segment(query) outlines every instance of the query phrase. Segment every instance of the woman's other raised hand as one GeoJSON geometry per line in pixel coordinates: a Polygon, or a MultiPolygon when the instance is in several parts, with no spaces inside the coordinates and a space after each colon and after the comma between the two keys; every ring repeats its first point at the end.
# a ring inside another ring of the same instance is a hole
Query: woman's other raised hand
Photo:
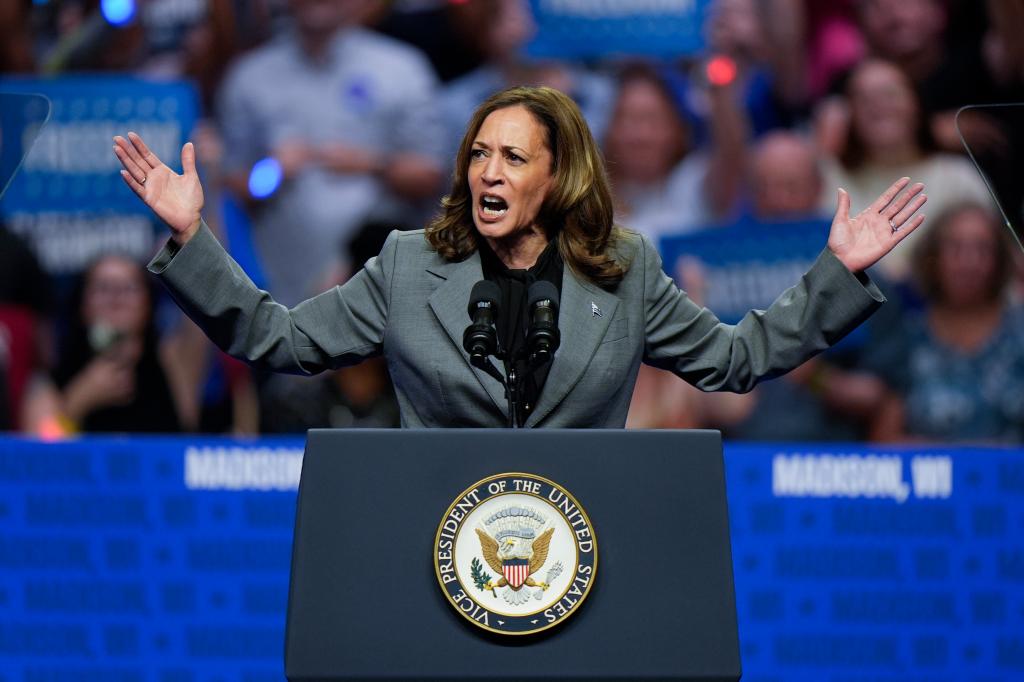
{"type": "Polygon", "coordinates": [[[125,168],[120,173],[125,182],[171,230],[171,237],[180,246],[184,245],[199,228],[204,200],[203,191],[195,165],[195,152],[193,144],[189,142],[184,145],[181,152],[183,174],[177,174],[166,165],[149,149],[140,136],[133,132],[128,132],[127,137],[115,136],[113,151],[125,168]]]}
{"type": "Polygon", "coordinates": [[[827,246],[839,260],[852,272],[860,272],[873,265],[924,222],[924,216],[916,213],[926,202],[923,183],[916,183],[901,194],[910,184],[910,178],[904,177],[894,183],[868,207],[854,217],[850,216],[851,201],[848,193],[844,189],[839,189],[838,208],[832,224],[827,246]]]}

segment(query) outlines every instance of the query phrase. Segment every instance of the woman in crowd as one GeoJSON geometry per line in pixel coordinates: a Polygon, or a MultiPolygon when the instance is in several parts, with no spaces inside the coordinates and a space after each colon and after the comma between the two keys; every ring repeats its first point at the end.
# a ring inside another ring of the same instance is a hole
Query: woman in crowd
{"type": "Polygon", "coordinates": [[[313,373],[384,354],[395,385],[403,426],[499,426],[509,423],[501,385],[472,364],[463,347],[467,302],[479,279],[489,279],[499,292],[496,336],[507,370],[527,364],[525,334],[528,324],[527,285],[540,279],[559,290],[561,346],[554,357],[533,366],[532,382],[525,382],[520,425],[543,427],[623,427],[640,362],[670,370],[703,390],[748,390],[760,379],[784,373],[842,337],[877,308],[883,297],[862,273],[922,223],[923,186],[902,177],[861,213],[851,217],[848,194],[841,191],[827,246],[808,273],[765,312],[751,312],[736,326],[721,324],[711,312],[695,305],[663,272],[657,252],[646,238],[614,226],[611,197],[599,151],[575,102],[551,88],[514,88],[493,94],[474,114],[458,151],[452,189],[439,215],[424,232],[392,232],[380,254],[346,283],[288,310],[254,287],[202,223],[203,196],[191,143],[182,148],[183,175],[174,174],[136,135],[115,138],[114,152],[122,163],[124,181],[171,229],[171,241],[150,263],[182,307],[227,352],[277,371],[313,373]]]}
{"type": "MultiPolygon", "coordinates": [[[[823,138],[839,140],[838,148],[832,147],[839,163],[832,165],[826,186],[840,186],[849,191],[854,207],[866,205],[897,176],[906,175],[917,178],[929,188],[930,213],[937,216],[950,206],[966,201],[985,203],[990,201],[987,191],[977,172],[965,157],[937,152],[912,84],[906,75],[891,63],[874,58],[863,62],[851,73],[847,88],[848,120],[844,135],[829,131],[823,138]]],[[[911,248],[904,248],[881,264],[883,273],[895,280],[905,280],[909,276],[911,248]]],[[[831,201],[830,191],[822,196],[823,206],[831,201]]]]}
{"type": "Polygon", "coordinates": [[[74,315],[64,341],[54,376],[56,391],[54,407],[68,430],[90,432],[175,432],[196,427],[196,406],[191,397],[180,344],[160,344],[154,322],[154,295],[145,270],[131,259],[117,255],[106,255],[94,262],[85,272],[72,300],[74,315]]]}
{"type": "Polygon", "coordinates": [[[1024,311],[1006,298],[1014,270],[1013,251],[996,216],[983,205],[961,204],[939,217],[914,256],[915,276],[926,298],[926,310],[906,322],[906,351],[892,369],[891,383],[901,387],[901,395],[892,394],[877,415],[873,438],[884,441],[919,440],[1023,443],[1024,439],[1024,311]]]}
{"type": "Polygon", "coordinates": [[[712,143],[707,151],[694,150],[689,127],[664,79],[651,66],[633,65],[623,70],[619,78],[618,94],[604,146],[615,202],[616,220],[646,235],[656,242],[661,235],[690,231],[714,223],[733,207],[742,175],[744,135],[743,119],[730,87],[712,87],[710,91],[713,114],[711,118],[712,143]]]}

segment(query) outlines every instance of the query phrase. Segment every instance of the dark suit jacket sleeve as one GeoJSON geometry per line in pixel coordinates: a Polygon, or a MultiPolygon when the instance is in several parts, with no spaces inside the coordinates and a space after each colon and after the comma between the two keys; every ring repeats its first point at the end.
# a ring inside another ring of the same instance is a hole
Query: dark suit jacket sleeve
{"type": "Polygon", "coordinates": [[[267,292],[258,289],[225,251],[205,224],[182,248],[170,242],[153,258],[148,267],[163,283],[180,306],[222,350],[249,363],[274,371],[309,374],[355,362],[380,353],[387,324],[391,281],[397,249],[397,231],[390,235],[380,255],[370,260],[363,269],[342,286],[333,288],[290,309],[275,302],[267,292]]]}
{"type": "Polygon", "coordinates": [[[885,299],[876,286],[864,277],[864,284],[827,249],[823,250],[812,267],[797,284],[786,291],[765,311],[751,311],[735,326],[721,323],[713,313],[696,305],[663,271],[660,257],[649,240],[641,239],[644,272],[645,340],[644,362],[673,372],[702,390],[749,391],[761,379],[785,373],[836,342],[867,318],[885,299]]]}

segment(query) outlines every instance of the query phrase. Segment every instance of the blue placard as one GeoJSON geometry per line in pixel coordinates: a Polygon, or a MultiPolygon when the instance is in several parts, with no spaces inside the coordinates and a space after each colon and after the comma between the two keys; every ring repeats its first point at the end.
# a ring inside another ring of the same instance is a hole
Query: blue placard
{"type": "Polygon", "coordinates": [[[0,210],[10,229],[28,239],[46,270],[56,276],[77,272],[100,253],[116,251],[142,259],[152,254],[156,227],[149,211],[119,178],[120,163],[112,152],[113,136],[136,130],[163,162],[180,173],[180,150],[195,125],[199,106],[193,85],[182,82],[153,82],[130,78],[70,77],[57,79],[0,79],[0,92],[42,94],[52,102],[52,114],[0,203],[0,210]]]}
{"type": "Polygon", "coordinates": [[[677,277],[677,283],[685,287],[685,283],[679,280],[680,261],[684,258],[692,258],[699,262],[704,281],[703,303],[725,322],[736,323],[751,309],[765,309],[787,288],[796,284],[813,263],[826,244],[830,225],[827,219],[811,221],[764,223],[749,220],[727,227],[707,229],[692,233],[662,237],[659,245],[666,272],[677,277]]]}
{"type": "MultiPolygon", "coordinates": [[[[303,445],[299,438],[233,441],[229,439],[148,438],[90,438],[54,444],[0,437],[0,681],[87,680],[157,682],[258,682],[282,679],[284,625],[295,502],[303,445]]],[[[725,453],[744,682],[1015,682],[1024,676],[1024,450],[940,447],[902,448],[730,444],[725,453]]]]}
{"type": "Polygon", "coordinates": [[[661,57],[675,57],[700,52],[704,47],[702,28],[711,0],[531,0],[531,6],[538,28],[537,35],[527,47],[527,54],[538,57],[573,58],[600,58],[612,55],[627,55],[661,57]]]}

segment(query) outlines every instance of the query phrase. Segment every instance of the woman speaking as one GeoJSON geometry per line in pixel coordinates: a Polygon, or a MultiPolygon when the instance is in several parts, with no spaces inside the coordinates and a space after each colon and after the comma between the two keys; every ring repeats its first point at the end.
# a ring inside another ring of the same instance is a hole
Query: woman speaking
{"type": "Polygon", "coordinates": [[[762,378],[780,375],[842,338],[885,300],[863,272],[922,223],[923,186],[901,178],[859,215],[850,217],[850,198],[842,189],[827,245],[810,270],[766,311],[751,311],[736,326],[721,324],[713,313],[694,304],[662,271],[660,257],[647,238],[613,225],[613,207],[601,155],[576,105],[566,96],[550,88],[514,88],[494,94],[474,113],[457,154],[453,187],[438,216],[424,230],[391,234],[379,255],[348,282],[287,310],[255,287],[221,247],[201,219],[203,200],[191,142],[182,149],[183,175],[174,174],[134,133],[114,139],[125,182],[171,228],[171,238],[149,265],[184,309],[225,352],[270,370],[310,374],[383,353],[394,381],[404,427],[501,426],[509,422],[503,386],[471,362],[463,347],[467,303],[477,281],[491,280],[501,293],[494,322],[508,370],[524,362],[522,350],[528,323],[526,290],[533,281],[547,281],[559,291],[561,346],[522,386],[520,422],[529,427],[623,427],[640,362],[667,369],[703,390],[748,391],[762,378]]]}

